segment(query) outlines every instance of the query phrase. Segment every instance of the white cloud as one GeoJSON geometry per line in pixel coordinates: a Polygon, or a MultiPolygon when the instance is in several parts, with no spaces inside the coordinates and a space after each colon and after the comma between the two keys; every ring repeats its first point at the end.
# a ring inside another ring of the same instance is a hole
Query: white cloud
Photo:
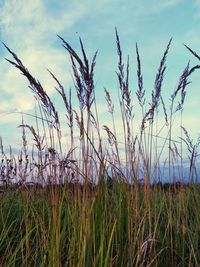
{"type": "Polygon", "coordinates": [[[195,10],[194,17],[195,19],[199,19],[200,15],[200,0],[195,0],[194,3],[195,10]]]}
{"type": "Polygon", "coordinates": [[[153,0],[155,1],[151,1],[151,8],[152,12],[161,12],[168,8],[170,8],[180,3],[181,2],[183,2],[183,0],[164,0],[166,1],[160,0],[153,0]]]}
{"type": "Polygon", "coordinates": [[[195,2],[196,6],[200,7],[200,0],[195,0],[195,2]]]}
{"type": "MultiPolygon", "coordinates": [[[[68,65],[67,57],[64,51],[53,46],[53,42],[56,38],[55,34],[68,29],[85,14],[86,8],[83,4],[81,5],[73,4],[68,11],[67,5],[66,7],[60,10],[59,17],[53,16],[52,12],[47,10],[48,2],[45,6],[45,1],[37,0],[24,2],[23,0],[12,0],[8,1],[4,1],[4,3],[0,10],[0,23],[3,30],[3,40],[22,60],[25,66],[29,69],[30,73],[38,79],[42,84],[47,92],[51,95],[55,92],[54,87],[56,85],[46,68],[50,69],[66,87],[68,89],[70,78],[69,63],[68,65]]],[[[19,70],[17,70],[7,62],[2,59],[0,66],[1,73],[4,73],[4,77],[0,81],[0,89],[4,92],[6,97],[1,102],[1,112],[9,112],[14,106],[16,110],[27,112],[34,108],[34,99],[30,92],[28,92],[28,83],[24,77],[20,76],[19,70]]],[[[12,57],[5,51],[5,57],[10,58],[12,57]]]]}
{"type": "Polygon", "coordinates": [[[49,6],[51,5],[51,1],[45,5],[45,1],[37,0],[31,1],[27,1],[25,5],[24,0],[12,0],[8,1],[5,1],[4,6],[0,9],[1,25],[6,38],[14,40],[14,44],[18,43],[19,47],[25,47],[29,45],[37,45],[39,41],[44,41],[44,45],[49,43],[56,34],[66,29],[68,29],[82,17],[87,11],[85,5],[81,4],[73,4],[70,8],[66,5],[60,10],[58,15],[53,14],[53,12],[49,11],[49,6]]]}
{"type": "MultiPolygon", "coordinates": [[[[132,16],[133,21],[131,26],[126,28],[123,23],[124,31],[129,32],[131,27],[137,27],[137,18],[141,23],[147,16],[158,12],[162,12],[184,1],[182,0],[156,0],[148,1],[144,0],[138,1],[130,1],[127,5],[121,1],[105,0],[99,1],[85,0],[87,1],[78,0],[74,1],[70,0],[66,1],[40,0],[31,0],[24,2],[24,0],[4,0],[4,3],[0,10],[0,24],[3,36],[2,39],[22,60],[24,64],[36,78],[38,78],[51,96],[54,94],[54,82],[46,70],[48,68],[55,73],[58,78],[65,84],[67,89],[70,82],[70,71],[65,50],[60,50],[55,46],[56,34],[70,33],[70,28],[83,18],[87,19],[88,14],[97,14],[98,21],[104,12],[108,12],[107,20],[101,24],[108,22],[112,29],[118,25],[117,17],[122,17],[126,18],[132,16]],[[134,16],[129,11],[129,3],[134,14],[134,16]],[[124,16],[117,16],[122,12],[124,16]],[[109,17],[115,17],[115,21],[109,17]]],[[[34,108],[34,99],[30,91],[27,87],[27,82],[24,77],[20,76],[18,71],[16,70],[6,62],[0,62],[0,73],[3,73],[4,77],[0,79],[0,90],[3,90],[6,96],[1,102],[0,112],[6,112],[15,109],[20,111],[29,112],[34,108]]],[[[154,58],[159,51],[160,43],[156,38],[153,42],[154,47],[146,47],[143,54],[143,58],[145,53],[154,58]],[[155,47],[156,43],[158,47],[155,47]]],[[[102,124],[110,125],[110,117],[108,120],[107,105],[99,105],[100,118],[102,117],[102,124]]],[[[124,128],[119,118],[116,122],[116,126],[120,139],[124,128]]],[[[101,26],[97,20],[97,27],[95,24],[95,31],[98,35],[101,28],[104,34],[107,28],[101,26]]],[[[198,0],[195,4],[200,7],[200,1],[198,0]]],[[[6,51],[5,56],[11,58],[6,51]]],[[[103,66],[104,70],[108,66],[103,66]]],[[[188,123],[192,122],[188,118],[188,123]]],[[[195,121],[193,125],[195,129],[195,121]]],[[[194,37],[196,33],[194,30],[194,37]]]]}
{"type": "MultiPolygon", "coordinates": [[[[55,83],[46,69],[47,68],[51,70],[65,86],[68,89],[71,74],[69,68],[68,60],[65,51],[61,48],[61,44],[58,49],[54,43],[56,39],[56,34],[65,30],[69,30],[71,26],[85,14],[86,8],[83,4],[78,6],[74,3],[69,10],[67,7],[60,10],[60,14],[57,17],[51,12],[47,10],[48,2],[45,6],[45,1],[37,0],[24,2],[23,0],[10,0],[4,2],[0,9],[0,18],[1,38],[18,56],[29,70],[32,75],[40,81],[48,93],[53,97],[55,83]]],[[[0,94],[1,98],[0,113],[1,136],[4,137],[4,142],[15,144],[20,140],[20,130],[16,130],[17,125],[21,124],[21,115],[15,111],[34,114],[35,101],[33,95],[28,87],[28,80],[20,75],[20,71],[16,69],[4,60],[2,55],[0,62],[0,72],[2,75],[0,81],[0,94]],[[11,129],[5,132],[5,127],[11,129]]],[[[12,59],[7,50],[1,50],[6,58],[12,59]]],[[[24,116],[26,121],[32,123],[31,117],[24,116]]]]}

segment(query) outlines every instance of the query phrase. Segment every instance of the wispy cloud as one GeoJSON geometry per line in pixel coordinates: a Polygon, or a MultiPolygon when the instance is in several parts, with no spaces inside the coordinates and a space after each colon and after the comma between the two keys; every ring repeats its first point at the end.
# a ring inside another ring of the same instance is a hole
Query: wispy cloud
{"type": "MultiPolygon", "coordinates": [[[[70,28],[79,19],[86,14],[87,10],[84,4],[81,5],[73,4],[71,6],[68,4],[61,6],[58,14],[55,13],[54,4],[51,7],[51,1],[40,1],[42,0],[27,1],[25,5],[23,0],[12,0],[8,1],[5,1],[3,6],[0,12],[1,22],[1,26],[3,29],[3,33],[7,38],[15,41],[14,44],[18,43],[19,47],[23,46],[24,47],[29,45],[34,46],[42,41],[47,45],[53,38],[46,38],[53,35],[59,32],[70,28]]],[[[70,3],[71,1],[67,2],[70,3]]]]}
{"type": "MultiPolygon", "coordinates": [[[[63,5],[59,10],[59,14],[55,14],[54,6],[49,6],[47,1],[36,0],[32,1],[27,1],[25,5],[23,0],[11,0],[9,1],[5,1],[0,10],[0,21],[2,30],[2,39],[10,48],[14,50],[23,61],[33,75],[41,81],[48,93],[52,94],[54,91],[53,89],[55,84],[46,70],[47,67],[54,72],[65,84],[68,84],[70,74],[66,75],[67,71],[67,61],[63,51],[57,48],[53,44],[56,38],[56,34],[68,29],[87,12],[86,8],[83,4],[81,5],[74,4],[68,5],[63,5]]],[[[18,110],[28,111],[34,107],[34,101],[27,92],[27,83],[11,65],[4,61],[1,61],[0,69],[4,76],[0,81],[0,87],[4,92],[6,97],[2,101],[1,109],[8,109],[14,106],[18,110]]],[[[10,55],[5,54],[7,58],[10,55]]]]}
{"type": "MultiPolygon", "coordinates": [[[[55,34],[60,34],[74,46],[73,41],[76,30],[82,35],[85,35],[87,44],[91,45],[92,49],[100,48],[100,53],[97,66],[101,79],[102,87],[97,93],[98,95],[101,90],[103,96],[103,86],[110,86],[109,90],[113,87],[112,93],[115,98],[117,94],[116,78],[113,81],[110,75],[112,69],[114,78],[115,78],[114,70],[117,68],[117,64],[114,35],[114,27],[117,26],[122,37],[122,44],[126,51],[131,54],[131,60],[134,60],[134,49],[135,41],[141,41],[141,50],[145,82],[145,86],[149,87],[153,84],[148,81],[154,78],[154,73],[157,69],[157,65],[165,45],[172,33],[177,33],[175,39],[179,38],[177,49],[179,49],[183,40],[195,50],[199,41],[197,30],[197,26],[188,24],[193,22],[185,23],[188,28],[183,30],[181,22],[178,17],[178,12],[172,19],[170,10],[182,7],[187,7],[184,0],[153,0],[149,1],[145,0],[138,1],[108,0],[95,1],[91,0],[59,0],[33,0],[24,2],[24,0],[2,0],[0,11],[0,18],[1,40],[5,42],[12,50],[16,52],[33,75],[40,80],[49,94],[53,97],[55,84],[46,70],[47,67],[58,77],[68,90],[71,80],[71,73],[70,66],[63,48],[63,51],[55,34]],[[153,74],[153,78],[149,77],[153,74]]],[[[14,110],[28,112],[33,111],[35,103],[24,77],[20,76],[18,71],[5,61],[2,57],[10,57],[6,51],[1,48],[0,71],[4,75],[0,79],[0,97],[1,101],[0,114],[14,110]]],[[[175,58],[171,65],[177,66],[179,63],[182,69],[189,58],[187,52],[185,63],[182,65],[184,55],[180,53],[180,58],[175,58]]],[[[106,106],[100,103],[99,110],[102,116],[102,125],[106,120],[106,106]]],[[[171,80],[167,81],[167,92],[172,83],[177,81],[177,77],[172,72],[171,80]]],[[[192,6],[196,5],[198,11],[191,13],[199,12],[200,8],[200,0],[193,1],[192,6]]],[[[13,122],[13,121],[10,116],[8,121],[13,122]]],[[[118,129],[122,128],[120,123],[118,129]]],[[[192,122],[188,118],[188,123],[192,122]]],[[[180,15],[183,10],[180,9],[180,15]]],[[[135,64],[133,68],[135,72],[135,64]]]]}
{"type": "Polygon", "coordinates": [[[195,0],[195,2],[196,6],[200,8],[200,0],[195,0]]]}
{"type": "Polygon", "coordinates": [[[150,11],[153,12],[161,12],[167,9],[175,6],[181,3],[182,2],[184,1],[182,0],[169,0],[165,1],[161,0],[154,0],[150,2],[150,11]]]}

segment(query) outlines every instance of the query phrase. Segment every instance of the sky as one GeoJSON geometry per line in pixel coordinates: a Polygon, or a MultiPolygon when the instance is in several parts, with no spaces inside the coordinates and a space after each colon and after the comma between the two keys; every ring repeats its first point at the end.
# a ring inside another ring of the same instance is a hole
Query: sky
{"type": "MultiPolygon", "coordinates": [[[[116,101],[118,96],[118,89],[116,73],[118,60],[116,51],[115,26],[118,30],[124,55],[130,55],[131,73],[131,84],[133,98],[137,87],[135,45],[137,41],[141,57],[145,89],[150,95],[153,88],[154,80],[159,63],[168,42],[171,37],[173,38],[167,61],[167,68],[163,88],[163,95],[167,102],[178,81],[179,77],[189,60],[191,66],[199,63],[182,44],[186,44],[200,55],[200,0],[142,0],[138,1],[134,0],[50,0],[0,0],[0,41],[4,43],[15,52],[29,70],[42,84],[57,106],[61,105],[56,96],[55,85],[47,71],[47,67],[55,74],[64,85],[67,92],[73,84],[69,58],[56,34],[61,36],[80,53],[79,36],[81,37],[90,59],[98,48],[98,55],[95,75],[97,104],[102,124],[109,124],[106,102],[104,98],[104,86],[108,89],[112,96],[116,101]]],[[[20,144],[21,130],[17,127],[21,122],[21,114],[12,112],[21,112],[34,114],[35,104],[34,98],[28,87],[28,83],[23,76],[8,63],[4,58],[12,58],[0,43],[0,134],[5,145],[16,146],[20,144]]],[[[189,131],[192,137],[197,138],[200,132],[200,111],[199,107],[200,99],[200,71],[192,75],[192,82],[188,90],[184,109],[183,124],[189,131]]],[[[120,120],[117,115],[116,122],[119,132],[121,128],[120,120]]],[[[179,134],[179,128],[174,125],[175,139],[179,134]]],[[[28,124],[30,117],[25,115],[24,119],[28,124]]],[[[75,98],[75,91],[73,91],[73,98],[75,98]]]]}

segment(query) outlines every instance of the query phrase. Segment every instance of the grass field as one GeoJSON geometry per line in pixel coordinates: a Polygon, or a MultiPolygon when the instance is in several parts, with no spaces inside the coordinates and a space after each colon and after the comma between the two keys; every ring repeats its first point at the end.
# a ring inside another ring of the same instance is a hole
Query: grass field
{"type": "Polygon", "coordinates": [[[199,248],[200,244],[200,185],[191,186],[175,185],[164,188],[157,186],[147,189],[143,187],[138,188],[130,186],[124,183],[106,183],[101,182],[94,189],[67,184],[63,187],[53,186],[42,188],[29,187],[7,192],[1,195],[0,220],[1,237],[0,250],[0,258],[1,266],[199,266],[200,258],[199,248]]]}
{"type": "MultiPolygon", "coordinates": [[[[18,154],[6,153],[2,141],[0,147],[1,160],[0,171],[0,266],[49,266],[53,267],[66,266],[103,266],[163,266],[200,266],[200,185],[194,182],[200,180],[197,160],[200,137],[194,142],[186,128],[182,124],[183,109],[187,90],[192,74],[199,69],[199,65],[185,67],[174,90],[171,94],[169,105],[165,103],[162,93],[162,86],[166,68],[166,61],[172,40],[169,41],[159,65],[150,99],[147,99],[147,94],[143,84],[142,66],[138,48],[136,44],[136,58],[138,87],[135,92],[138,108],[141,114],[140,122],[135,123],[133,96],[129,86],[129,58],[124,62],[119,36],[116,29],[116,38],[118,61],[117,75],[120,113],[122,124],[123,140],[119,140],[114,104],[109,90],[105,89],[105,98],[111,123],[102,127],[99,122],[94,75],[97,52],[89,62],[83,44],[80,38],[81,57],[62,37],[59,37],[71,60],[75,91],[65,89],[57,77],[49,70],[51,76],[57,84],[56,90],[62,101],[66,112],[66,121],[69,142],[66,148],[63,144],[63,131],[60,121],[60,115],[51,98],[38,80],[33,77],[16,54],[5,45],[13,60],[7,60],[25,76],[29,83],[29,87],[38,103],[34,126],[26,123],[23,116],[20,127],[22,131],[22,148],[18,154]],[[180,128],[180,138],[178,142],[172,138],[175,125],[180,128]],[[188,166],[187,174],[184,173],[184,148],[187,148],[188,166]],[[167,169],[169,183],[163,184],[163,168],[167,169]],[[162,113],[163,127],[158,126],[158,116],[162,113]],[[74,95],[77,95],[78,107],[73,104],[74,95]],[[174,123],[178,113],[180,119],[179,123],[174,123]],[[186,174],[188,183],[183,183],[186,174]],[[32,142],[27,138],[30,133],[32,142]],[[135,130],[136,123],[140,127],[135,130]],[[163,131],[166,135],[163,139],[163,131]],[[165,161],[160,160],[164,157],[165,161]]],[[[191,48],[185,46],[199,61],[199,57],[191,48]]]]}

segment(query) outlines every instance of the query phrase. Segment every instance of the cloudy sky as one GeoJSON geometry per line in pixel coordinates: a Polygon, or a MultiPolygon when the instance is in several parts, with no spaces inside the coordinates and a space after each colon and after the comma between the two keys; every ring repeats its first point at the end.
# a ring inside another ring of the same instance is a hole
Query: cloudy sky
{"type": "MultiPolygon", "coordinates": [[[[104,86],[110,91],[113,98],[117,98],[118,91],[116,75],[117,65],[117,57],[114,27],[117,27],[120,37],[124,55],[130,54],[132,87],[133,93],[137,90],[136,83],[136,67],[135,44],[138,43],[141,56],[145,87],[148,92],[152,91],[155,77],[162,55],[170,38],[174,37],[168,58],[167,67],[163,89],[163,94],[167,102],[178,81],[179,76],[190,59],[191,65],[199,63],[184,47],[183,42],[200,54],[200,0],[139,0],[59,0],[0,0],[0,39],[19,56],[33,75],[39,79],[51,96],[53,100],[58,101],[55,97],[54,83],[46,70],[47,68],[56,74],[67,90],[72,84],[70,64],[68,56],[56,34],[59,34],[76,49],[80,51],[78,37],[81,36],[90,59],[97,48],[98,54],[95,78],[96,83],[97,101],[103,124],[109,123],[104,95],[104,86]]],[[[21,122],[21,116],[17,112],[23,112],[33,114],[35,105],[34,98],[28,88],[26,80],[11,66],[3,59],[11,57],[0,43],[0,134],[5,144],[20,143],[19,139],[21,132],[17,127],[21,122]]],[[[193,75],[191,84],[188,89],[183,121],[184,125],[190,132],[196,138],[200,131],[200,111],[199,107],[200,99],[200,72],[193,75]]],[[[31,119],[25,116],[26,123],[31,119]]]]}

